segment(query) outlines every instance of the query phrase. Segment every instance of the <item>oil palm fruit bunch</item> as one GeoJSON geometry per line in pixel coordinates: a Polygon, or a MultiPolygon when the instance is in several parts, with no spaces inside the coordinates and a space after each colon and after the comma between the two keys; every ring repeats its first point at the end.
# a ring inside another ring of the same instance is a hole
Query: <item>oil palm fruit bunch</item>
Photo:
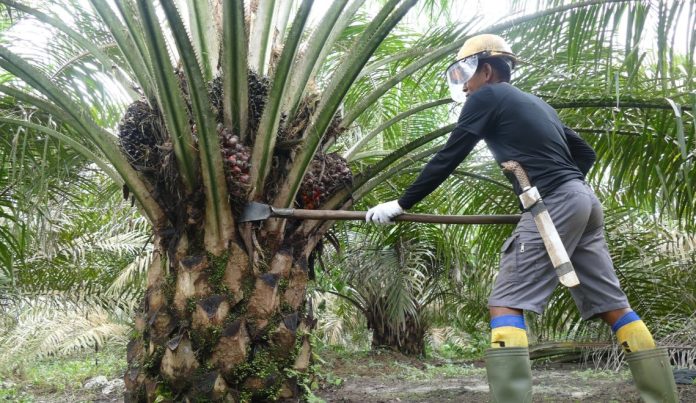
{"type": "Polygon", "coordinates": [[[157,145],[162,145],[162,136],[160,132],[158,119],[149,105],[143,100],[137,100],[128,107],[119,125],[119,135],[121,147],[132,166],[139,170],[144,171],[148,168],[154,168],[161,164],[160,161],[161,156],[157,145]]]}
{"type": "MultiPolygon", "coordinates": [[[[167,172],[174,171],[161,168],[167,165],[168,154],[162,151],[171,148],[166,145],[167,136],[160,123],[160,118],[145,100],[137,100],[128,107],[119,127],[120,143],[132,166],[153,176],[157,176],[157,183],[172,183],[176,178],[168,177],[167,172]]],[[[243,204],[250,187],[251,147],[243,142],[229,127],[224,126],[223,99],[223,79],[218,75],[208,86],[210,99],[216,116],[218,136],[223,157],[227,186],[232,200],[243,204]]],[[[346,160],[335,153],[324,154],[318,153],[313,159],[296,198],[297,205],[302,208],[315,209],[331,195],[337,191],[351,185],[352,181],[352,174],[346,160]]],[[[248,71],[249,127],[257,127],[265,105],[269,84],[268,78],[248,71]]],[[[341,117],[338,113],[333,119],[327,133],[327,138],[340,134],[341,117]]],[[[310,113],[304,116],[304,122],[296,122],[295,130],[300,132],[306,129],[310,113]]],[[[316,103],[318,93],[309,93],[304,104],[316,103]]],[[[187,85],[184,74],[177,74],[180,88],[186,89],[187,85]]],[[[191,110],[190,98],[185,95],[187,110],[191,110]]],[[[197,135],[196,125],[191,121],[192,134],[197,135]]]]}
{"type": "Polygon", "coordinates": [[[237,135],[233,134],[231,130],[218,123],[218,132],[220,137],[221,147],[224,158],[227,182],[229,191],[232,197],[240,200],[244,198],[249,188],[249,173],[251,152],[250,148],[242,143],[237,135]]]}
{"type": "Polygon", "coordinates": [[[298,204],[307,209],[313,209],[317,208],[331,195],[341,189],[351,186],[353,177],[350,169],[346,160],[336,153],[323,154],[318,154],[314,157],[307,173],[302,183],[297,199],[298,204]]]}
{"type": "MultiPolygon", "coordinates": [[[[270,83],[269,78],[258,74],[249,69],[247,73],[248,91],[248,100],[249,110],[248,114],[249,122],[249,131],[257,130],[266,101],[268,94],[270,83]]],[[[218,122],[224,121],[223,108],[223,99],[224,95],[223,88],[223,80],[222,76],[216,76],[209,85],[209,96],[218,122]]]]}

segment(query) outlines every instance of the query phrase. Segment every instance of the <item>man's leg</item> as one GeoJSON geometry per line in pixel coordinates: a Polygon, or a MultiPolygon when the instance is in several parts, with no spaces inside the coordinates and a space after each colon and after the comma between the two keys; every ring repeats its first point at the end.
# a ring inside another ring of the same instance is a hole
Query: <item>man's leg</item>
{"type": "MultiPolygon", "coordinates": [[[[491,295],[488,302],[491,315],[491,348],[486,351],[485,356],[486,368],[491,401],[497,403],[532,402],[532,381],[527,338],[522,308],[535,310],[534,306],[541,303],[531,297],[541,295],[538,289],[546,282],[536,282],[532,279],[527,280],[520,272],[518,264],[519,251],[521,247],[518,233],[514,233],[503,245],[499,272],[491,295]],[[510,304],[517,308],[509,308],[510,304]]],[[[551,284],[548,288],[552,290],[555,284],[551,284]]]]}
{"type": "Polygon", "coordinates": [[[530,309],[537,312],[545,303],[543,295],[551,293],[557,282],[551,270],[547,272],[554,277],[534,278],[534,268],[529,265],[520,264],[522,260],[526,262],[536,260],[540,249],[528,243],[528,237],[520,242],[520,235],[517,231],[503,245],[499,272],[492,292],[488,302],[491,315],[491,348],[486,351],[485,361],[491,401],[497,403],[527,403],[532,401],[532,381],[526,330],[524,322],[523,309],[530,309]]]}
{"type": "MultiPolygon", "coordinates": [[[[531,369],[529,359],[527,334],[522,311],[531,311],[541,315],[548,299],[559,282],[531,213],[525,212],[512,235],[503,245],[501,252],[500,269],[488,303],[491,316],[491,348],[486,353],[487,370],[493,401],[526,402],[531,400],[531,369]]],[[[582,235],[591,211],[591,201],[588,192],[581,181],[572,181],[563,185],[551,194],[544,197],[545,203],[567,250],[570,255],[582,235]]]]}
{"type": "Polygon", "coordinates": [[[528,347],[528,340],[524,320],[523,311],[518,309],[503,307],[494,307],[489,307],[491,319],[491,348],[514,347],[528,347]]]}
{"type": "Polygon", "coordinates": [[[646,402],[678,402],[678,396],[670,362],[665,349],[656,348],[652,335],[638,315],[632,311],[616,276],[603,234],[603,214],[599,202],[593,197],[593,207],[588,227],[572,254],[571,259],[581,282],[580,286],[569,289],[584,319],[589,319],[597,316],[604,320],[612,329],[626,353],[626,359],[641,397],[646,402]]]}
{"type": "Polygon", "coordinates": [[[491,348],[486,351],[485,358],[491,401],[496,402],[532,402],[532,382],[526,328],[522,311],[526,310],[541,313],[558,281],[548,256],[530,213],[524,213],[512,236],[503,245],[501,251],[500,269],[488,302],[491,318],[491,348]]]}
{"type": "Polygon", "coordinates": [[[487,374],[490,391],[491,401],[497,403],[526,403],[532,401],[532,382],[526,328],[524,321],[523,311],[518,309],[492,306],[490,310],[491,314],[491,349],[487,350],[485,357],[487,374]]]}
{"type": "Polygon", "coordinates": [[[604,320],[612,329],[612,331],[616,336],[619,343],[626,353],[636,352],[645,350],[654,349],[656,346],[651,333],[637,314],[629,308],[623,308],[602,313],[598,316],[604,320]]]}
{"type": "Polygon", "coordinates": [[[599,315],[612,329],[625,352],[626,359],[641,397],[646,402],[651,403],[655,402],[678,403],[679,399],[668,354],[666,348],[657,348],[653,339],[652,335],[638,315],[629,308],[605,312],[599,315]]]}

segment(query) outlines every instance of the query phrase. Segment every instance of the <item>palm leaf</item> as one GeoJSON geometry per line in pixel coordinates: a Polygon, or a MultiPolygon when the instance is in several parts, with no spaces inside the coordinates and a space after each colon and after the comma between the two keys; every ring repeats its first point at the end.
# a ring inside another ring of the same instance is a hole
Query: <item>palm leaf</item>
{"type": "Polygon", "coordinates": [[[361,45],[348,55],[342,65],[334,74],[332,80],[327,87],[317,109],[316,117],[307,129],[301,150],[288,175],[288,180],[281,188],[274,205],[289,207],[294,199],[305,172],[320,143],[321,138],[328,127],[343,98],[361,69],[382,40],[415,3],[407,0],[392,12],[393,8],[398,2],[394,0],[387,3],[363,33],[359,41],[361,45]]]}
{"type": "MultiPolygon", "coordinates": [[[[174,147],[174,151],[187,192],[191,192],[196,188],[197,180],[197,170],[198,162],[197,153],[192,151],[196,149],[188,121],[187,115],[180,112],[186,110],[186,103],[174,72],[163,33],[153,5],[148,1],[139,1],[138,8],[142,22],[142,27],[152,66],[159,73],[154,75],[157,86],[158,102],[168,131],[174,147]]],[[[183,24],[170,27],[174,30],[185,30],[183,24]]]]}
{"type": "Polygon", "coordinates": [[[293,23],[275,72],[272,86],[259,125],[252,154],[252,159],[255,163],[250,171],[253,190],[251,198],[257,200],[264,191],[264,184],[270,169],[277,132],[281,116],[281,101],[287,85],[291,69],[300,40],[304,26],[312,6],[313,0],[304,0],[301,5],[293,23]]]}
{"type": "Polygon", "coordinates": [[[224,114],[225,124],[229,127],[237,130],[242,141],[246,140],[248,133],[248,85],[247,70],[248,42],[244,25],[244,11],[241,3],[233,1],[224,1],[223,19],[230,22],[224,25],[222,43],[223,43],[221,67],[225,88],[229,89],[224,98],[224,114]]]}
{"type": "Polygon", "coordinates": [[[6,48],[0,46],[0,66],[1,66],[26,80],[29,84],[41,91],[57,105],[63,109],[76,124],[76,128],[82,132],[84,136],[90,138],[101,150],[104,155],[108,155],[112,163],[136,196],[154,225],[161,226],[165,215],[160,208],[154,201],[145,183],[139,178],[137,173],[133,170],[115,145],[111,136],[84,113],[80,112],[81,108],[66,96],[43,74],[6,48]]]}
{"type": "MultiPolygon", "coordinates": [[[[193,108],[200,147],[201,165],[203,187],[206,194],[205,219],[205,241],[207,250],[217,255],[223,252],[230,241],[234,236],[234,222],[227,196],[228,192],[222,160],[222,155],[218,137],[217,126],[208,95],[206,82],[197,62],[197,57],[185,31],[178,29],[173,29],[174,39],[182,59],[188,83],[188,90],[193,108]]],[[[162,3],[163,8],[171,27],[183,27],[183,23],[175,7],[170,3],[162,3]]]]}

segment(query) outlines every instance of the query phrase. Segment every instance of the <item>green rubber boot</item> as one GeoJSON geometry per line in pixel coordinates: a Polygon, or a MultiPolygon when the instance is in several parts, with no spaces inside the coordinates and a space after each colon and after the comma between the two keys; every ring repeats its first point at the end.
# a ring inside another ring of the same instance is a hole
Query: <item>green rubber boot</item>
{"type": "Polygon", "coordinates": [[[629,353],[626,353],[626,360],[631,371],[636,386],[643,401],[647,403],[679,403],[678,393],[666,348],[657,348],[653,349],[629,353]]]}
{"type": "Polygon", "coordinates": [[[531,368],[528,348],[524,347],[508,347],[502,348],[488,349],[485,354],[486,368],[490,390],[491,402],[496,403],[528,403],[532,402],[532,383],[531,368]]]}

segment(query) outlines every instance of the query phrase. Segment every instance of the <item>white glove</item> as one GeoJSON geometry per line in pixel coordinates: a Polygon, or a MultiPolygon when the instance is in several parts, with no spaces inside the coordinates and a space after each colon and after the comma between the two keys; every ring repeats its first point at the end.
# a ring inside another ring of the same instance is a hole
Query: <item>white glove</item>
{"type": "Polygon", "coordinates": [[[368,210],[366,216],[366,223],[371,221],[378,224],[393,224],[392,219],[400,214],[405,213],[403,209],[399,204],[397,200],[393,200],[393,201],[382,203],[368,210]]]}

